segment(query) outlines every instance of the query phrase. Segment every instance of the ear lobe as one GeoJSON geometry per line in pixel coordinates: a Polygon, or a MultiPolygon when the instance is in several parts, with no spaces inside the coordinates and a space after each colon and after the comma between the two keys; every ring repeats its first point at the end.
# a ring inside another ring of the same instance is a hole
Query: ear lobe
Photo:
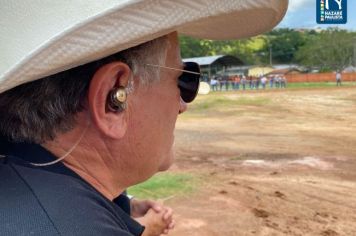
{"type": "Polygon", "coordinates": [[[121,62],[114,62],[105,65],[98,69],[94,75],[90,83],[88,97],[88,105],[94,124],[102,134],[108,137],[116,139],[122,138],[125,134],[127,129],[127,119],[128,115],[126,110],[119,112],[115,112],[107,108],[108,97],[113,88],[118,87],[127,87],[131,73],[130,68],[125,64],[121,62]]]}

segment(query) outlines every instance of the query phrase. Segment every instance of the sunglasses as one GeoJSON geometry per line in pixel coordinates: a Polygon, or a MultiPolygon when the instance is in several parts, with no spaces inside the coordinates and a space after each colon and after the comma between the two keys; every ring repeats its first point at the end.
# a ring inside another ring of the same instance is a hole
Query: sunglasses
{"type": "Polygon", "coordinates": [[[150,64],[145,64],[148,66],[156,67],[165,69],[169,69],[179,71],[183,72],[182,73],[178,79],[178,87],[180,90],[180,95],[183,101],[187,103],[189,103],[193,101],[197,95],[199,89],[200,79],[201,74],[200,73],[200,69],[199,64],[198,64],[194,62],[186,62],[182,65],[184,65],[183,69],[180,69],[150,64]]]}

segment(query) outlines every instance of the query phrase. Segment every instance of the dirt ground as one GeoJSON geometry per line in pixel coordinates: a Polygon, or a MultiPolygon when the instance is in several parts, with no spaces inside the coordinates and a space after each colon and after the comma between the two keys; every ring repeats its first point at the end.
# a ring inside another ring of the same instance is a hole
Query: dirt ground
{"type": "MultiPolygon", "coordinates": [[[[228,92],[220,95],[227,98],[267,99],[269,102],[263,105],[246,105],[221,108],[198,116],[184,115],[178,120],[176,128],[176,160],[170,172],[195,174],[201,180],[196,192],[183,196],[176,196],[165,202],[175,210],[176,227],[169,235],[175,236],[256,235],[320,235],[324,236],[347,235],[356,235],[356,88],[330,88],[324,89],[272,91],[251,91],[243,93],[228,92]]],[[[200,101],[207,97],[199,96],[200,101]]]]}

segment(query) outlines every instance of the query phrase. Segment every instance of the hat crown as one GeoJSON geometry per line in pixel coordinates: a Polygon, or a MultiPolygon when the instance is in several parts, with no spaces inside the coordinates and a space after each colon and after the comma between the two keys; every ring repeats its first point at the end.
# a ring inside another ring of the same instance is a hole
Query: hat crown
{"type": "Polygon", "coordinates": [[[122,7],[133,1],[127,0],[110,0],[100,1],[92,0],[70,1],[66,0],[60,1],[39,0],[23,1],[13,0],[11,1],[1,0],[1,10],[0,20],[1,24],[0,33],[0,78],[15,65],[25,59],[29,54],[34,53],[43,45],[50,40],[56,37],[60,37],[62,33],[82,24],[87,19],[94,17],[115,7],[122,7]]]}

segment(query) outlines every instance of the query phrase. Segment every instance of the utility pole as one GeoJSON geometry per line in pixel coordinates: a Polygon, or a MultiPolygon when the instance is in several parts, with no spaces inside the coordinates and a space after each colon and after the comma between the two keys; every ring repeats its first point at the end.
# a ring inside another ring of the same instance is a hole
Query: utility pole
{"type": "Polygon", "coordinates": [[[269,57],[270,55],[269,60],[270,65],[272,68],[272,47],[270,43],[269,45],[269,57]]]}
{"type": "Polygon", "coordinates": [[[356,37],[352,38],[354,39],[353,42],[354,40],[353,45],[353,65],[356,69],[356,37]]]}

